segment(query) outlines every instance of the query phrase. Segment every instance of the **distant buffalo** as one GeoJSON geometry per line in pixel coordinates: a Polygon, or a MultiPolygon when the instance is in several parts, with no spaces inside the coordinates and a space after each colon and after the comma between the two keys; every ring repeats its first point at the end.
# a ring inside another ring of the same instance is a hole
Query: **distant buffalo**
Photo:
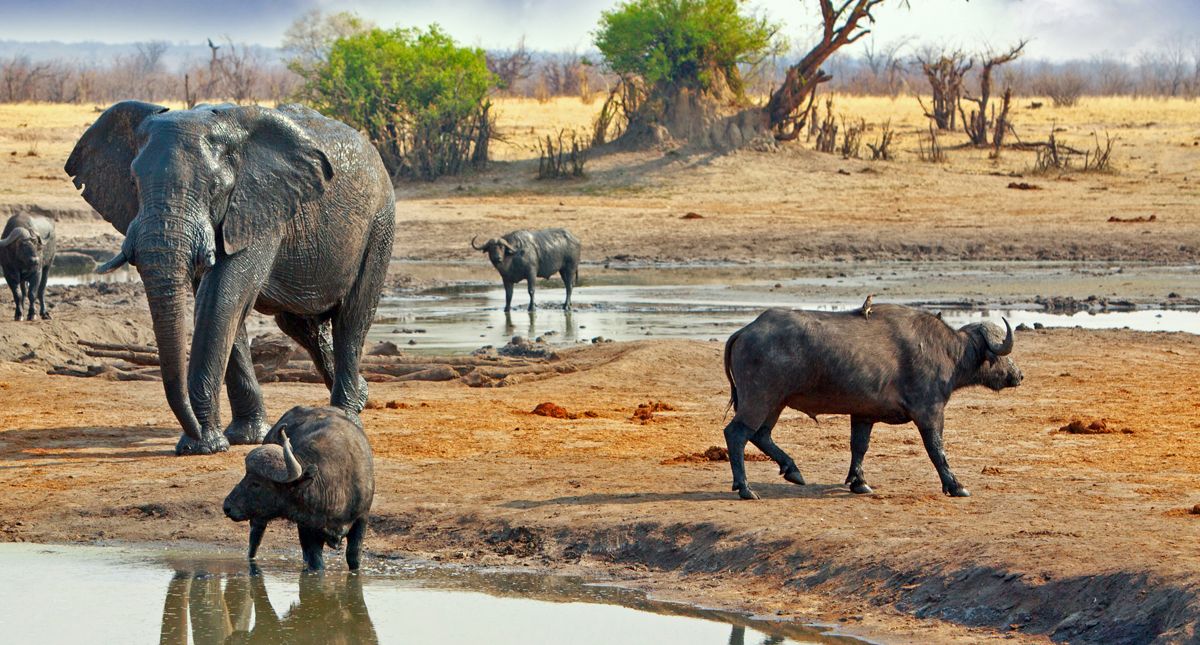
{"type": "Polygon", "coordinates": [[[45,319],[51,318],[45,303],[45,291],[50,270],[55,258],[56,242],[54,222],[48,218],[36,215],[18,214],[9,218],[4,227],[0,241],[0,268],[11,291],[15,302],[15,320],[20,320],[22,315],[22,300],[28,300],[26,319],[32,321],[35,315],[35,298],[40,306],[40,318],[45,319]]]}
{"type": "Polygon", "coordinates": [[[343,538],[347,539],[346,558],[350,570],[359,568],[361,547],[374,492],[372,454],[366,435],[353,417],[339,408],[327,407],[314,408],[297,406],[285,414],[267,434],[263,445],[252,450],[245,458],[246,474],[224,501],[224,513],[234,521],[250,521],[249,559],[254,559],[268,521],[282,517],[297,524],[306,570],[323,569],[323,546],[337,547],[343,538]]]}
{"type": "Polygon", "coordinates": [[[570,309],[572,290],[577,281],[581,247],[580,241],[566,229],[556,228],[536,231],[519,230],[511,232],[499,238],[491,239],[481,246],[477,245],[474,237],[470,243],[473,249],[487,253],[492,264],[500,274],[505,290],[505,312],[510,311],[514,285],[524,280],[528,282],[529,312],[534,310],[534,297],[537,278],[548,278],[557,273],[562,277],[567,295],[562,309],[570,309]]]}
{"type": "Polygon", "coordinates": [[[724,359],[735,415],[724,431],[733,475],[733,489],[744,499],[758,499],[747,483],[744,462],[744,447],[748,440],[779,464],[781,474],[788,481],[801,485],[806,483],[792,458],[771,440],[771,431],[786,406],[815,417],[819,414],[848,414],[851,418],[851,463],[846,482],[854,493],[871,493],[861,467],[874,423],[901,424],[913,421],[918,427],[927,452],[940,477],[945,495],[970,496],[950,469],[943,448],[943,412],[953,390],[979,384],[997,391],[1020,384],[1024,375],[1009,357],[1014,347],[1013,331],[1005,320],[1006,332],[990,322],[968,324],[957,331],[932,314],[903,306],[874,305],[868,318],[862,310],[835,312],[768,310],[727,340],[724,359]]]}

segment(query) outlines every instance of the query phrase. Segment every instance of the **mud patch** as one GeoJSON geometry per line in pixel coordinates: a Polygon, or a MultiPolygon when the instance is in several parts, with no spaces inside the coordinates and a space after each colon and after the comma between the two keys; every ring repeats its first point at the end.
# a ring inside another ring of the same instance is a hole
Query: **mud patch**
{"type": "MultiPolygon", "coordinates": [[[[702,452],[678,455],[661,461],[661,465],[673,465],[695,463],[728,462],[729,457],[727,448],[717,446],[711,446],[702,452]]],[[[743,460],[760,462],[771,460],[767,455],[755,452],[746,452],[743,460]]]]}
{"type": "Polygon", "coordinates": [[[534,415],[560,419],[568,419],[595,418],[599,416],[596,412],[589,410],[579,413],[573,413],[562,407],[552,402],[544,402],[537,405],[530,413],[534,415]]]}
{"type": "Polygon", "coordinates": [[[1107,419],[1097,419],[1087,422],[1078,418],[1074,418],[1067,424],[1059,428],[1059,432],[1074,434],[1092,435],[1099,434],[1134,434],[1133,430],[1127,427],[1118,429],[1115,425],[1110,425],[1107,419]]]}
{"type": "Polygon", "coordinates": [[[637,406],[631,418],[644,424],[653,420],[655,413],[662,411],[673,411],[676,409],[671,405],[662,401],[648,401],[637,406]]]}

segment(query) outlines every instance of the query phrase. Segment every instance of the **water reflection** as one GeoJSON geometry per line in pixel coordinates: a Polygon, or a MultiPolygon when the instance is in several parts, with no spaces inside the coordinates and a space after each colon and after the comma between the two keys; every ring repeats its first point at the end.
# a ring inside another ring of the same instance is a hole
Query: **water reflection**
{"type": "Polygon", "coordinates": [[[264,575],[252,564],[248,570],[238,572],[222,571],[219,563],[204,561],[190,564],[176,562],[174,575],[168,584],[163,610],[160,645],[186,645],[190,642],[196,645],[220,645],[238,643],[379,643],[364,599],[361,575],[355,573],[307,573],[300,576],[298,586],[299,599],[281,617],[275,610],[268,595],[264,575]]]}

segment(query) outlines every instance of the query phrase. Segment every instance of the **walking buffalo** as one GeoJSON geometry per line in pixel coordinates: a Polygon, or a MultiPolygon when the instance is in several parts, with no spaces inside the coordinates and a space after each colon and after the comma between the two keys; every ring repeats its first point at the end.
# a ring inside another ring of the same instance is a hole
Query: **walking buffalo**
{"type": "Polygon", "coordinates": [[[727,339],[724,360],[735,415],[724,431],[733,475],[733,488],[742,499],[758,499],[746,480],[743,449],[748,440],[777,462],[784,479],[802,486],[805,482],[793,459],[772,441],[771,432],[785,406],[801,411],[814,418],[819,414],[850,414],[851,423],[851,463],[846,482],[854,493],[871,493],[861,468],[874,424],[916,423],[928,454],[939,475],[945,495],[970,496],[950,469],[943,448],[943,411],[953,391],[970,385],[982,385],[997,391],[1020,384],[1024,375],[1009,357],[1014,345],[1013,331],[1005,320],[1006,331],[989,322],[967,324],[957,331],[930,313],[907,307],[885,304],[872,306],[869,318],[859,309],[843,312],[769,310],[727,339]]]}

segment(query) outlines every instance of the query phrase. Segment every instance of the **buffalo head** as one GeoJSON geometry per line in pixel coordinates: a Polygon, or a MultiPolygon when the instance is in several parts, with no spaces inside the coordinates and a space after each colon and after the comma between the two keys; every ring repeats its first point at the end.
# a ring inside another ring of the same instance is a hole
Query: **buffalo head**
{"type": "Polygon", "coordinates": [[[281,431],[282,445],[268,444],[255,448],[245,458],[246,474],[228,495],[223,504],[224,513],[232,520],[239,521],[260,519],[267,520],[285,515],[289,503],[290,489],[309,481],[316,475],[317,468],[314,464],[304,465],[296,458],[286,433],[281,431]]]}
{"type": "Polygon", "coordinates": [[[502,271],[511,264],[512,258],[521,252],[512,246],[505,238],[494,238],[489,240],[481,246],[476,244],[477,236],[472,238],[471,245],[474,250],[486,252],[493,266],[502,271]]]}
{"type": "Polygon", "coordinates": [[[972,381],[996,391],[1020,385],[1023,379],[1023,373],[1009,357],[1014,347],[1013,329],[1004,318],[1005,330],[991,322],[973,323],[965,326],[961,329],[975,345],[979,364],[975,367],[962,365],[964,369],[976,369],[972,381]]]}

